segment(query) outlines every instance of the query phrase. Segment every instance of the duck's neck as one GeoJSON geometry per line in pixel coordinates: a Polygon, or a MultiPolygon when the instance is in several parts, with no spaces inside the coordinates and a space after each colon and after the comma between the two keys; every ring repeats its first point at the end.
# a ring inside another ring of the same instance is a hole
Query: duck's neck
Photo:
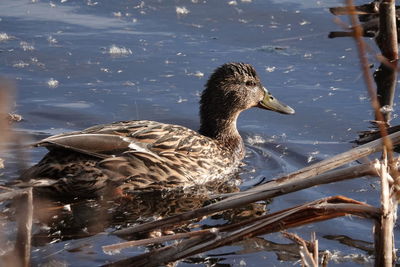
{"type": "Polygon", "coordinates": [[[243,141],[236,127],[236,122],[240,112],[239,111],[227,112],[221,112],[221,110],[213,110],[215,111],[201,112],[201,124],[199,132],[203,135],[211,138],[216,140],[221,143],[224,147],[229,148],[232,152],[236,154],[240,157],[244,157],[244,146],[243,141]]]}

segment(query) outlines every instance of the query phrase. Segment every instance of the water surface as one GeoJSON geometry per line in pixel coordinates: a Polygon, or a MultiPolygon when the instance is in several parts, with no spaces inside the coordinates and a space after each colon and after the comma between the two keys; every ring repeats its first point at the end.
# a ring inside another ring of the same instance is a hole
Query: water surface
{"type": "MultiPolygon", "coordinates": [[[[237,61],[253,64],[266,87],[277,97],[296,109],[296,116],[286,116],[255,109],[242,113],[237,125],[245,140],[248,151],[242,175],[242,190],[264,180],[273,178],[350,149],[358,132],[368,128],[372,113],[362,79],[354,43],[351,39],[327,39],[328,31],[339,29],[326,7],[342,5],[342,1],[310,1],[220,0],[165,1],[93,0],[77,1],[69,0],[55,1],[1,0],[0,5],[0,68],[3,75],[16,80],[18,89],[15,111],[25,118],[15,127],[35,139],[62,132],[76,130],[96,124],[122,120],[143,119],[180,124],[196,130],[199,126],[198,107],[199,95],[210,73],[218,66],[226,62],[237,61]]],[[[90,237],[60,241],[35,247],[33,253],[34,266],[57,260],[71,266],[99,265],[143,252],[144,248],[123,251],[115,256],[102,253],[101,246],[119,242],[120,238],[99,234],[90,237]]],[[[378,201],[377,180],[364,178],[305,190],[274,199],[267,209],[274,211],[328,196],[340,194],[376,205],[378,201]]],[[[369,242],[373,240],[371,222],[353,217],[342,218],[298,228],[292,230],[307,239],[314,230],[320,242],[320,249],[336,250],[345,255],[352,254],[368,257],[364,251],[341,244],[323,237],[329,235],[343,235],[369,242]]],[[[209,256],[220,263],[229,266],[258,266],[260,261],[283,267],[294,262],[279,261],[276,254],[265,249],[255,250],[247,253],[241,252],[245,246],[255,248],[254,244],[240,244],[218,249],[201,255],[202,260],[209,256]]],[[[14,156],[6,156],[6,177],[15,177],[14,156]]],[[[277,234],[260,237],[262,242],[288,243],[284,238],[277,234]]],[[[29,163],[34,164],[44,155],[45,149],[31,151],[29,163]]],[[[356,263],[350,259],[344,265],[352,266],[356,263]]],[[[193,266],[188,262],[182,262],[177,266],[193,266]]],[[[218,223],[209,219],[208,224],[218,223]]],[[[374,51],[375,46],[368,41],[374,51]]]]}

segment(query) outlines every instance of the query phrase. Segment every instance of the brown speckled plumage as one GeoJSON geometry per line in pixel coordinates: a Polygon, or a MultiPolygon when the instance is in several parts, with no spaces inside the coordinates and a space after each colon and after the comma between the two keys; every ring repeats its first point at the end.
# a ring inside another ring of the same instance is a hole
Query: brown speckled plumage
{"type": "Polygon", "coordinates": [[[202,184],[217,179],[224,179],[235,172],[245,153],[243,142],[236,128],[236,120],[241,111],[257,106],[283,113],[290,114],[294,112],[291,108],[278,102],[262,85],[252,65],[241,63],[228,63],[218,68],[211,76],[201,97],[200,106],[201,127],[198,133],[185,127],[151,121],[127,121],[95,126],[81,131],[62,134],[50,137],[38,142],[35,146],[43,146],[49,149],[49,153],[36,165],[25,171],[21,179],[35,186],[37,192],[60,197],[94,197],[114,192],[125,193],[136,190],[153,190],[202,184]]]}

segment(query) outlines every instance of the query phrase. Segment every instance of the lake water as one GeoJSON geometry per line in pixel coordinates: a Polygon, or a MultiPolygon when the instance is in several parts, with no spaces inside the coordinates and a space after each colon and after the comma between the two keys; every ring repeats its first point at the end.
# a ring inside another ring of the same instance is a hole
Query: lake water
{"type": "MultiPolygon", "coordinates": [[[[242,189],[303,167],[352,148],[359,131],[367,130],[373,117],[360,69],[355,44],[351,38],[327,39],[328,32],[340,29],[327,7],[342,5],[342,1],[191,0],[151,0],[145,1],[107,0],[1,0],[0,5],[0,74],[16,81],[18,90],[15,112],[22,115],[25,120],[15,125],[17,129],[36,140],[52,134],[81,129],[96,124],[123,120],[144,119],[179,124],[195,129],[199,128],[198,113],[199,96],[210,73],[221,64],[234,61],[251,63],[257,70],[264,84],[273,94],[297,110],[293,117],[255,109],[244,112],[239,118],[238,127],[246,143],[248,153],[242,175],[242,189]]],[[[90,237],[70,239],[34,246],[32,258],[34,267],[54,261],[69,266],[96,266],[144,252],[144,248],[122,250],[121,254],[109,255],[102,252],[101,246],[120,242],[120,238],[98,234],[90,237]]],[[[368,259],[368,255],[363,251],[326,238],[330,236],[344,235],[356,240],[373,241],[372,222],[354,217],[347,217],[291,229],[307,240],[315,230],[321,250],[339,251],[348,261],[336,263],[341,266],[353,266],[361,263],[353,258],[368,259]]],[[[374,205],[379,203],[379,184],[375,178],[363,178],[309,189],[276,198],[268,206],[268,210],[275,211],[328,196],[342,195],[374,205]]],[[[217,249],[197,256],[205,264],[207,257],[222,266],[293,265],[293,261],[280,260],[275,252],[264,248],[245,251],[246,243],[217,249]]],[[[17,176],[15,169],[16,156],[5,155],[6,165],[3,177],[10,179],[17,176]]],[[[259,242],[289,243],[279,234],[261,236],[259,242]]],[[[29,164],[37,162],[45,153],[44,148],[30,151],[29,164]]],[[[372,41],[368,40],[373,53],[378,52],[372,41]]],[[[177,266],[195,266],[188,262],[180,262],[177,266]]],[[[211,220],[209,224],[217,224],[221,219],[211,220]]],[[[397,238],[400,233],[397,226],[396,232],[397,238]]],[[[395,113],[393,123],[398,121],[395,113]]]]}

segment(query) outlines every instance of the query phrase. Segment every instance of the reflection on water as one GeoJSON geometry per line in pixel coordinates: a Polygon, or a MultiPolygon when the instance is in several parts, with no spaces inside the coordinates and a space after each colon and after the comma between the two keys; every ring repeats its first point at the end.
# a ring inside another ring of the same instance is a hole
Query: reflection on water
{"type": "MultiPolygon", "coordinates": [[[[330,40],[326,37],[329,31],[337,28],[325,7],[342,5],[342,1],[304,1],[226,0],[191,1],[69,0],[56,1],[42,0],[1,0],[0,5],[0,64],[2,74],[15,79],[19,89],[14,111],[25,118],[15,126],[34,140],[62,132],[81,129],[97,124],[130,119],[145,119],[180,124],[193,129],[198,129],[198,99],[207,77],[217,66],[230,61],[244,61],[254,65],[264,83],[272,93],[296,109],[296,116],[287,117],[258,110],[247,111],[239,118],[238,127],[246,143],[247,153],[240,175],[242,190],[351,148],[358,131],[365,130],[373,117],[365,90],[361,83],[358,62],[352,40],[330,40]]],[[[44,206],[45,223],[36,225],[33,258],[36,265],[48,262],[67,263],[76,266],[101,265],[108,261],[114,261],[144,252],[144,247],[109,256],[103,253],[101,246],[119,242],[120,238],[102,233],[132,224],[208,204],[210,195],[184,193],[158,195],[149,194],[136,197],[129,209],[127,203],[100,203],[92,202],[71,205],[71,210],[44,206]]],[[[263,202],[246,209],[216,215],[202,223],[203,227],[237,220],[244,214],[255,216],[268,210],[276,211],[324,196],[341,194],[377,205],[375,181],[364,179],[357,180],[313,188],[283,196],[273,200],[267,208],[263,202]]],[[[348,246],[323,238],[330,235],[345,235],[355,240],[372,241],[371,223],[365,220],[343,218],[293,230],[306,239],[311,231],[317,232],[321,248],[347,252],[348,246]]],[[[260,245],[260,252],[240,251],[236,246],[217,249],[205,254],[204,258],[192,258],[181,266],[206,261],[208,255],[222,255],[209,257],[209,262],[218,264],[256,266],[263,260],[273,265],[288,265],[280,252],[278,258],[267,245],[260,245]]],[[[10,153],[4,155],[6,169],[0,173],[2,181],[8,181],[18,176],[15,170],[20,158],[10,153]]],[[[34,164],[44,155],[45,150],[33,150],[26,162],[34,164]]],[[[279,235],[269,235],[259,239],[272,244],[285,243],[279,235]]],[[[351,249],[356,255],[366,253],[361,250],[351,249]]]]}
{"type": "MultiPolygon", "coordinates": [[[[71,240],[76,240],[85,238],[142,223],[147,222],[193,210],[216,201],[215,195],[236,192],[240,189],[236,186],[225,183],[214,183],[197,188],[192,188],[181,190],[158,192],[139,192],[118,200],[111,201],[105,200],[82,200],[68,204],[41,199],[35,202],[35,220],[40,227],[34,233],[32,242],[34,246],[41,247],[53,243],[71,240]]],[[[247,205],[243,207],[216,214],[199,224],[195,221],[177,227],[167,228],[162,231],[155,230],[149,233],[131,235],[128,239],[139,239],[190,231],[192,229],[204,229],[238,222],[265,214],[266,210],[266,203],[259,202],[247,205]]],[[[69,252],[79,252],[80,250],[69,250],[69,252]]]]}
{"type": "MultiPolygon", "coordinates": [[[[79,200],[66,205],[65,202],[57,202],[41,199],[36,204],[37,208],[36,212],[38,221],[45,225],[51,226],[43,229],[34,235],[34,241],[35,245],[44,245],[51,242],[81,238],[94,235],[105,231],[108,229],[120,229],[129,226],[158,219],[196,209],[215,201],[212,196],[218,194],[235,192],[239,189],[235,186],[229,186],[226,184],[213,184],[213,191],[203,188],[192,188],[184,190],[148,192],[138,192],[117,200],[79,200]]],[[[247,216],[232,216],[238,218],[247,216]]],[[[243,212],[250,216],[250,212],[243,212]]],[[[238,215],[243,211],[237,211],[238,215]]]]}

